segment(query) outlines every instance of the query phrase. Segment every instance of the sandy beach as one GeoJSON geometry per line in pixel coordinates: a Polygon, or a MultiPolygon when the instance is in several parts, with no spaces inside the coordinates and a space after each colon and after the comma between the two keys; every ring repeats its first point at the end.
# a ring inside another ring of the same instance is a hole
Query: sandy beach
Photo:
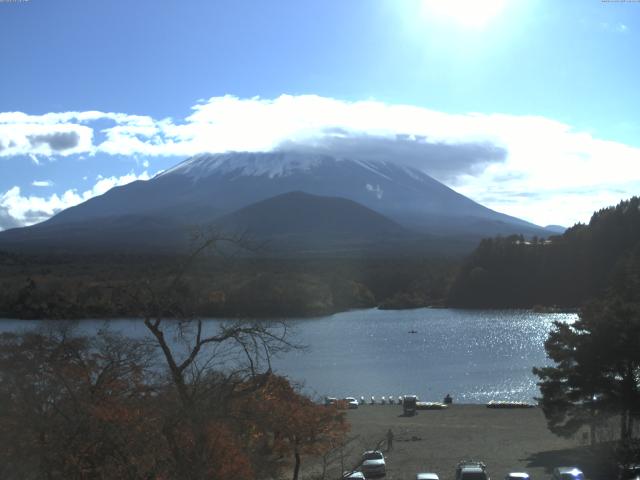
{"type": "MultiPolygon", "coordinates": [[[[438,474],[441,480],[454,480],[455,467],[460,460],[471,459],[484,461],[492,480],[502,479],[508,472],[526,471],[535,479],[549,479],[553,468],[557,466],[576,465],[582,468],[589,479],[598,478],[584,445],[582,435],[575,439],[564,439],[556,436],[548,431],[543,413],[540,408],[522,409],[489,409],[482,405],[453,405],[448,410],[432,411],[419,411],[415,417],[404,417],[400,406],[378,405],[364,405],[355,410],[348,411],[347,417],[352,426],[351,436],[356,437],[345,451],[345,466],[354,466],[363,451],[381,445],[387,460],[387,480],[414,479],[417,472],[433,472],[438,474]],[[384,440],[388,428],[394,433],[393,448],[388,450],[384,440]]],[[[339,464],[331,469],[331,473],[339,471],[339,464]]]]}

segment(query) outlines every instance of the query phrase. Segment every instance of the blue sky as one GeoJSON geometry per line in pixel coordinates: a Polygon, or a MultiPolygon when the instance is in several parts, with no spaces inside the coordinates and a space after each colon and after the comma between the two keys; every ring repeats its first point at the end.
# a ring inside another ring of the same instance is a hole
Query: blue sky
{"type": "MultiPolygon", "coordinates": [[[[542,224],[587,221],[591,211],[640,192],[640,96],[639,91],[640,3],[591,0],[404,0],[268,1],[152,0],[66,1],[29,0],[0,3],[0,51],[3,66],[0,83],[0,228],[31,223],[113,186],[138,178],[146,178],[200,150],[269,149],[283,141],[316,138],[325,127],[341,126],[361,135],[419,135],[446,143],[489,142],[507,151],[506,156],[471,170],[453,170],[439,179],[488,206],[542,224]],[[376,122],[371,121],[365,102],[375,105],[376,122]],[[304,133],[291,126],[305,122],[304,133]],[[247,122],[246,114],[261,120],[247,122]]],[[[424,158],[423,169],[430,172],[429,158],[424,158]]]]}

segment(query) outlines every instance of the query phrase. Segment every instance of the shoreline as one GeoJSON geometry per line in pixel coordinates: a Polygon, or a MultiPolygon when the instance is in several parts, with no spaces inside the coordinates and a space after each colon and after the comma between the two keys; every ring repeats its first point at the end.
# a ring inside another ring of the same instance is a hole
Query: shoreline
{"type": "MultiPolygon", "coordinates": [[[[276,316],[277,315],[251,316],[235,314],[216,316],[199,315],[193,320],[232,320],[251,319],[265,321],[323,318],[342,313],[371,310],[388,311],[409,311],[427,309],[471,311],[485,311],[489,312],[520,311],[542,314],[576,314],[580,312],[580,308],[562,308],[541,310],[534,307],[525,308],[514,307],[494,308],[488,307],[478,308],[442,305],[434,305],[409,308],[381,308],[381,306],[330,310],[320,313],[298,313],[276,316]]],[[[99,320],[107,321],[112,320],[116,321],[123,320],[142,320],[142,317],[124,316],[92,316],[88,315],[69,318],[9,317],[10,312],[0,312],[0,322],[5,321],[77,321],[88,320],[92,321],[99,320]]],[[[166,317],[165,320],[179,320],[179,317],[166,317]]]]}

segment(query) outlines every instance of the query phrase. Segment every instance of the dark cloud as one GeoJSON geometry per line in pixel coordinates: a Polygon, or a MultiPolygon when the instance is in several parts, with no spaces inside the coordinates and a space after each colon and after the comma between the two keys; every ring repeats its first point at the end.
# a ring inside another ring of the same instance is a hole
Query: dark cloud
{"type": "Polygon", "coordinates": [[[28,140],[33,147],[37,147],[43,144],[48,144],[51,150],[56,151],[56,152],[70,149],[75,147],[79,144],[80,138],[77,132],[57,132],[55,133],[36,135],[32,135],[28,136],[28,140]]]}
{"type": "Polygon", "coordinates": [[[369,135],[355,135],[342,131],[332,131],[335,135],[330,135],[310,144],[287,141],[279,145],[278,150],[293,150],[312,153],[322,153],[334,156],[363,160],[382,161],[389,161],[417,168],[442,181],[453,182],[460,174],[473,174],[482,171],[488,164],[506,161],[507,151],[503,148],[487,142],[444,143],[431,141],[427,138],[408,135],[398,135],[394,138],[369,135]]]}
{"type": "Polygon", "coordinates": [[[20,222],[19,222],[13,217],[11,215],[6,207],[0,206],[0,230],[4,230],[8,229],[22,226],[20,222]]]}

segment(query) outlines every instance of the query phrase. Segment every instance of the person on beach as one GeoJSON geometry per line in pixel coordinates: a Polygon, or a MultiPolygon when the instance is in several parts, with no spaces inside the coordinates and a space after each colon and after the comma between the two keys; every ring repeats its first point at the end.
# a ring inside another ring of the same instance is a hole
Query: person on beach
{"type": "Polygon", "coordinates": [[[392,450],[393,446],[393,441],[394,435],[390,427],[386,435],[387,443],[387,449],[388,451],[392,450]]]}
{"type": "Polygon", "coordinates": [[[450,394],[449,393],[445,396],[444,401],[444,403],[447,404],[452,404],[452,398],[450,394]]]}

